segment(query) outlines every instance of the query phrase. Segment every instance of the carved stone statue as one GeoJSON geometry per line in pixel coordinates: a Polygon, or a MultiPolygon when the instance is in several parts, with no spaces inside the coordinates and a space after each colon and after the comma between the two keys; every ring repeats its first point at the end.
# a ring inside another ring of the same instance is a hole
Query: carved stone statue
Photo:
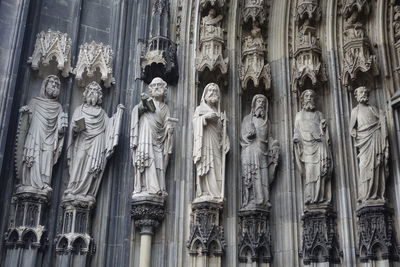
{"type": "Polygon", "coordinates": [[[230,146],[226,128],[226,114],[221,112],[220,105],[220,90],[218,85],[214,83],[210,83],[205,88],[202,96],[200,105],[196,108],[193,119],[194,140],[193,157],[196,168],[196,198],[194,202],[210,201],[219,202],[223,202],[224,193],[225,165],[225,158],[230,146]]]}
{"type": "Polygon", "coordinates": [[[60,81],[57,76],[51,75],[44,79],[41,86],[39,97],[34,97],[27,106],[21,107],[20,112],[19,124],[16,147],[16,163],[17,175],[20,180],[17,188],[17,192],[24,192],[28,191],[37,193],[47,195],[52,191],[51,187],[51,182],[52,170],[60,155],[63,146],[64,136],[64,132],[68,125],[68,115],[62,111],[62,105],[58,102],[58,98],[60,91],[60,81]]]}
{"type": "Polygon", "coordinates": [[[214,9],[210,9],[208,15],[202,18],[201,23],[201,38],[217,36],[221,36],[222,34],[222,30],[221,25],[223,17],[224,16],[220,15],[216,16],[216,12],[214,9]]]}
{"type": "Polygon", "coordinates": [[[134,190],[133,195],[141,193],[163,195],[167,195],[165,184],[165,174],[168,164],[169,156],[172,152],[173,130],[173,123],[177,120],[170,117],[170,112],[169,108],[165,103],[165,99],[167,92],[167,83],[160,78],[154,78],[149,86],[150,96],[142,93],[142,102],[135,106],[132,112],[131,123],[130,143],[135,174],[134,190]]]}
{"type": "Polygon", "coordinates": [[[331,200],[332,157],[331,152],[329,134],[327,127],[327,123],[321,112],[315,110],[315,91],[308,89],[301,94],[302,110],[296,114],[294,134],[293,140],[295,150],[296,162],[305,181],[304,194],[304,200],[306,205],[313,204],[330,204],[331,200]]]}
{"type": "Polygon", "coordinates": [[[84,103],[76,108],[73,114],[70,129],[70,137],[68,151],[68,159],[70,179],[65,193],[64,200],[76,199],[85,201],[94,202],[108,158],[112,155],[115,147],[118,143],[120,128],[124,107],[122,104],[118,104],[116,114],[110,119],[100,105],[103,97],[102,93],[102,89],[98,83],[93,81],[85,89],[83,93],[84,103]]]}
{"type": "Polygon", "coordinates": [[[355,146],[358,152],[359,166],[358,193],[358,202],[364,203],[367,202],[374,202],[385,203],[385,198],[386,180],[388,176],[388,165],[389,153],[388,136],[386,122],[386,118],[383,112],[375,107],[368,104],[369,98],[369,90],[365,87],[358,87],[355,91],[356,100],[359,104],[351,111],[350,128],[350,134],[355,140],[355,146]]]}
{"type": "Polygon", "coordinates": [[[251,35],[250,36],[246,36],[244,40],[243,51],[251,50],[253,49],[257,49],[263,51],[265,50],[265,47],[262,35],[261,29],[259,26],[258,22],[254,22],[253,25],[253,27],[251,31],[251,35]]]}
{"type": "Polygon", "coordinates": [[[268,100],[264,95],[258,94],[253,97],[250,114],[246,115],[242,121],[241,134],[241,141],[242,151],[241,155],[242,171],[242,187],[243,191],[242,198],[242,209],[257,208],[265,208],[270,206],[269,201],[269,184],[273,181],[275,173],[275,169],[278,163],[279,153],[279,142],[269,137],[268,100]]]}

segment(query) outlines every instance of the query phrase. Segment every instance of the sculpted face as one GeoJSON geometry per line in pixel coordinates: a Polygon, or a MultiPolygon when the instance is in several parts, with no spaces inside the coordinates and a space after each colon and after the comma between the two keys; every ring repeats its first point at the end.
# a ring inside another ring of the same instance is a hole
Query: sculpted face
{"type": "Polygon", "coordinates": [[[84,92],[84,96],[85,102],[93,106],[95,106],[101,103],[102,101],[102,92],[101,88],[97,83],[93,82],[86,87],[86,88],[84,92]]]}
{"type": "Polygon", "coordinates": [[[45,88],[45,92],[48,97],[51,98],[56,98],[59,96],[60,90],[60,81],[58,77],[54,76],[50,76],[47,81],[45,88]]]}
{"type": "Polygon", "coordinates": [[[308,111],[311,111],[315,109],[315,93],[313,90],[309,89],[307,90],[305,90],[302,95],[303,106],[303,110],[304,109],[308,111]]]}
{"type": "Polygon", "coordinates": [[[255,107],[254,116],[264,118],[265,116],[266,101],[265,98],[260,97],[256,99],[255,103],[255,107]]]}
{"type": "Polygon", "coordinates": [[[217,85],[216,84],[212,84],[207,87],[206,86],[207,91],[205,97],[206,102],[214,105],[218,103],[220,97],[219,93],[219,89],[217,85]]]}
{"type": "Polygon", "coordinates": [[[164,96],[167,90],[167,83],[163,80],[160,78],[154,78],[150,84],[149,85],[149,89],[151,96],[156,98],[164,96]]]}
{"type": "Polygon", "coordinates": [[[357,102],[365,104],[367,104],[369,100],[369,90],[365,87],[359,87],[355,90],[355,94],[357,102]]]}
{"type": "Polygon", "coordinates": [[[208,15],[213,18],[215,17],[216,13],[217,12],[213,9],[210,9],[209,14],[208,15]]]}

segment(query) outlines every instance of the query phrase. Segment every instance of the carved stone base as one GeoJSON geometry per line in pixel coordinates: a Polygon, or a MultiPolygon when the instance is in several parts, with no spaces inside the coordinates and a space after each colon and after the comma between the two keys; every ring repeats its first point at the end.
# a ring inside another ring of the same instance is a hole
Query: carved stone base
{"type": "Polygon", "coordinates": [[[89,233],[90,231],[90,213],[94,204],[95,203],[75,200],[64,200],[62,204],[64,211],[62,229],[61,234],[59,234],[56,243],[56,252],[59,254],[69,254],[92,255],[95,251],[95,246],[92,238],[89,233]]]}
{"type": "Polygon", "coordinates": [[[392,217],[393,213],[392,209],[389,208],[384,205],[371,205],[360,207],[357,211],[358,222],[359,254],[360,262],[365,262],[377,260],[392,260],[399,261],[399,254],[395,237],[394,224],[392,217]]]}
{"type": "Polygon", "coordinates": [[[221,257],[223,253],[226,243],[224,237],[224,232],[220,216],[223,207],[223,203],[207,202],[202,202],[198,203],[192,203],[192,209],[190,231],[190,235],[187,244],[188,249],[191,256],[212,256],[221,257]]]}
{"type": "Polygon", "coordinates": [[[9,248],[13,248],[20,247],[29,249],[30,248],[41,248],[46,242],[45,229],[43,220],[48,200],[46,194],[39,194],[28,192],[18,191],[13,197],[8,231],[6,235],[6,246],[9,248]]]}
{"type": "Polygon", "coordinates": [[[239,213],[240,222],[239,235],[238,252],[239,261],[243,263],[249,263],[253,262],[260,263],[272,263],[271,235],[269,221],[269,211],[265,210],[249,210],[240,210],[239,213]]]}
{"type": "Polygon", "coordinates": [[[336,213],[331,210],[331,208],[322,208],[318,209],[307,209],[302,217],[303,225],[303,247],[300,255],[303,259],[304,264],[308,265],[312,263],[328,262],[331,263],[340,263],[340,257],[342,252],[340,251],[336,231],[336,225],[335,221],[336,217],[336,213]]]}
{"type": "Polygon", "coordinates": [[[140,234],[148,234],[153,235],[156,228],[160,225],[163,220],[165,216],[165,210],[164,205],[165,201],[164,197],[160,196],[152,195],[140,195],[138,196],[132,196],[131,206],[132,205],[131,211],[131,215],[136,227],[140,229],[140,234]]]}

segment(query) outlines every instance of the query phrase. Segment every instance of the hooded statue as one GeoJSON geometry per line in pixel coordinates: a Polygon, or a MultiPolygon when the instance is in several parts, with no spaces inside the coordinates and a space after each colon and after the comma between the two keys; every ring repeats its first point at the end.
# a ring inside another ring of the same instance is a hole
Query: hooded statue
{"type": "Polygon", "coordinates": [[[196,165],[196,198],[194,202],[209,201],[222,202],[224,197],[225,161],[226,154],[229,150],[229,139],[226,130],[226,115],[220,111],[220,90],[217,84],[211,83],[205,87],[202,97],[200,105],[196,108],[193,119],[194,140],[193,155],[194,164],[196,165]]]}
{"type": "Polygon", "coordinates": [[[58,98],[60,91],[60,81],[58,77],[54,75],[50,75],[44,79],[42,83],[39,96],[32,99],[27,106],[23,106],[20,110],[19,126],[18,131],[16,149],[16,162],[17,176],[19,179],[19,184],[17,187],[17,192],[23,192],[30,191],[45,195],[47,195],[52,191],[51,186],[51,182],[52,170],[60,155],[63,146],[65,130],[68,124],[68,119],[67,114],[62,111],[62,105],[58,102],[58,98]]]}

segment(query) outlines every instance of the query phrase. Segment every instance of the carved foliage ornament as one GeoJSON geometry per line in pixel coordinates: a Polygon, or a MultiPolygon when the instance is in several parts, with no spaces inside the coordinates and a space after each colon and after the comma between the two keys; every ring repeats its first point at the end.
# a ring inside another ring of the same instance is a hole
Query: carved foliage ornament
{"type": "MultiPolygon", "coordinates": [[[[112,63],[113,59],[113,52],[110,46],[102,43],[97,43],[93,41],[90,43],[86,43],[80,46],[78,61],[76,66],[73,72],[76,76],[79,86],[85,87],[88,82],[84,81],[84,74],[86,73],[87,77],[93,80],[93,78],[96,79],[95,74],[96,70],[98,69],[105,87],[108,88],[114,83],[112,63]]],[[[96,82],[100,83],[100,79],[96,82]]]]}
{"type": "Polygon", "coordinates": [[[37,34],[34,51],[32,56],[28,60],[34,70],[38,70],[40,67],[40,65],[47,66],[49,65],[51,60],[55,59],[57,63],[57,68],[62,72],[62,76],[67,77],[71,71],[71,40],[66,33],[62,33],[58,31],[54,31],[49,29],[47,32],[43,31],[37,34]]]}
{"type": "Polygon", "coordinates": [[[244,0],[243,16],[243,20],[244,24],[250,20],[250,17],[253,21],[257,21],[261,23],[264,23],[267,17],[266,12],[265,4],[266,0],[251,0],[253,1],[244,0]]]}
{"type": "Polygon", "coordinates": [[[152,203],[145,203],[135,204],[132,205],[131,214],[134,221],[136,227],[140,228],[141,233],[153,234],[154,229],[158,227],[163,220],[165,215],[165,210],[163,205],[159,205],[152,203]]]}

